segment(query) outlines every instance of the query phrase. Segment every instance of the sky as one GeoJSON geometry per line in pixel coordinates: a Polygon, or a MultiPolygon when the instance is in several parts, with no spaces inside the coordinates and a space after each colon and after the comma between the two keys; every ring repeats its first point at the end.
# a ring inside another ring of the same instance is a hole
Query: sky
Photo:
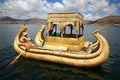
{"type": "Polygon", "coordinates": [[[81,13],[84,17],[84,20],[96,20],[106,16],[115,15],[119,15],[120,17],[120,0],[0,0],[0,17],[6,16],[10,16],[10,17],[18,19],[25,19],[36,18],[47,19],[47,15],[48,13],[65,12],[77,12],[81,13]]]}

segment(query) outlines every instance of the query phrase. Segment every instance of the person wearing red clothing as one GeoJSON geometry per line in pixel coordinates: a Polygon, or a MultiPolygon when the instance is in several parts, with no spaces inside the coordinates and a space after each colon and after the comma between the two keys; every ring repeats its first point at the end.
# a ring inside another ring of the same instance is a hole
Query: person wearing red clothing
{"type": "Polygon", "coordinates": [[[32,44],[32,39],[28,37],[27,38],[27,33],[25,31],[22,35],[22,37],[20,39],[20,43],[17,45],[26,47],[26,49],[29,49],[34,47],[34,44],[32,44]]]}

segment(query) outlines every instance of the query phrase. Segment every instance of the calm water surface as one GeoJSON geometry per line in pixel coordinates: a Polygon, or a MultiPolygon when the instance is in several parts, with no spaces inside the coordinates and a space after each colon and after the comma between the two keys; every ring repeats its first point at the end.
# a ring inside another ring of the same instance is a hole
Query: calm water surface
{"type": "MultiPolygon", "coordinates": [[[[13,44],[14,38],[19,30],[21,25],[8,25],[4,24],[6,25],[0,25],[0,80],[120,80],[120,37],[119,39],[120,31],[120,27],[102,27],[103,29],[104,30],[100,33],[103,34],[105,36],[109,43],[110,47],[110,54],[109,58],[106,63],[105,63],[101,66],[97,68],[90,69],[86,69],[74,67],[63,65],[47,62],[42,61],[38,61],[29,59],[19,58],[18,62],[11,67],[8,68],[7,66],[17,55],[15,51],[14,52],[13,44]]],[[[92,36],[92,32],[96,29],[100,28],[100,26],[85,26],[85,30],[84,35],[85,33],[85,39],[91,41],[95,41],[95,38],[92,36]]],[[[35,36],[37,32],[40,28],[40,24],[37,24],[33,25],[28,25],[28,36],[34,39],[35,36]]]]}

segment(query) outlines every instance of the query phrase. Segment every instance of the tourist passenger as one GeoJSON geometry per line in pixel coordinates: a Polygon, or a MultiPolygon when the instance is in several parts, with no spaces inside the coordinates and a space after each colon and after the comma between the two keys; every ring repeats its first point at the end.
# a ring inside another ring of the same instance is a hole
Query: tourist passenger
{"type": "Polygon", "coordinates": [[[93,45],[91,42],[90,45],[87,50],[88,53],[92,53],[93,45]]]}
{"type": "Polygon", "coordinates": [[[53,32],[53,29],[50,29],[49,32],[49,36],[51,36],[53,32]]]}
{"type": "Polygon", "coordinates": [[[27,33],[25,31],[22,35],[22,37],[20,39],[20,43],[17,45],[26,47],[27,50],[34,47],[34,44],[32,44],[32,39],[28,37],[27,38],[27,33]]]}

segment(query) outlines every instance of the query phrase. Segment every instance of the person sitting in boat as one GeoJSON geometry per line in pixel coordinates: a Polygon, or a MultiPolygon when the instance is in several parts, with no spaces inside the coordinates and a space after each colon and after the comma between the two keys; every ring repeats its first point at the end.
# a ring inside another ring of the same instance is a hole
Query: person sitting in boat
{"type": "Polygon", "coordinates": [[[93,45],[91,42],[90,45],[87,50],[88,53],[92,53],[93,45]]]}
{"type": "Polygon", "coordinates": [[[49,36],[51,36],[53,31],[52,29],[50,30],[49,31],[49,36]]]}
{"type": "Polygon", "coordinates": [[[28,37],[27,38],[27,33],[25,31],[22,35],[22,37],[20,39],[20,43],[17,45],[26,47],[26,49],[29,49],[34,47],[34,44],[32,44],[32,39],[28,37]]]}

